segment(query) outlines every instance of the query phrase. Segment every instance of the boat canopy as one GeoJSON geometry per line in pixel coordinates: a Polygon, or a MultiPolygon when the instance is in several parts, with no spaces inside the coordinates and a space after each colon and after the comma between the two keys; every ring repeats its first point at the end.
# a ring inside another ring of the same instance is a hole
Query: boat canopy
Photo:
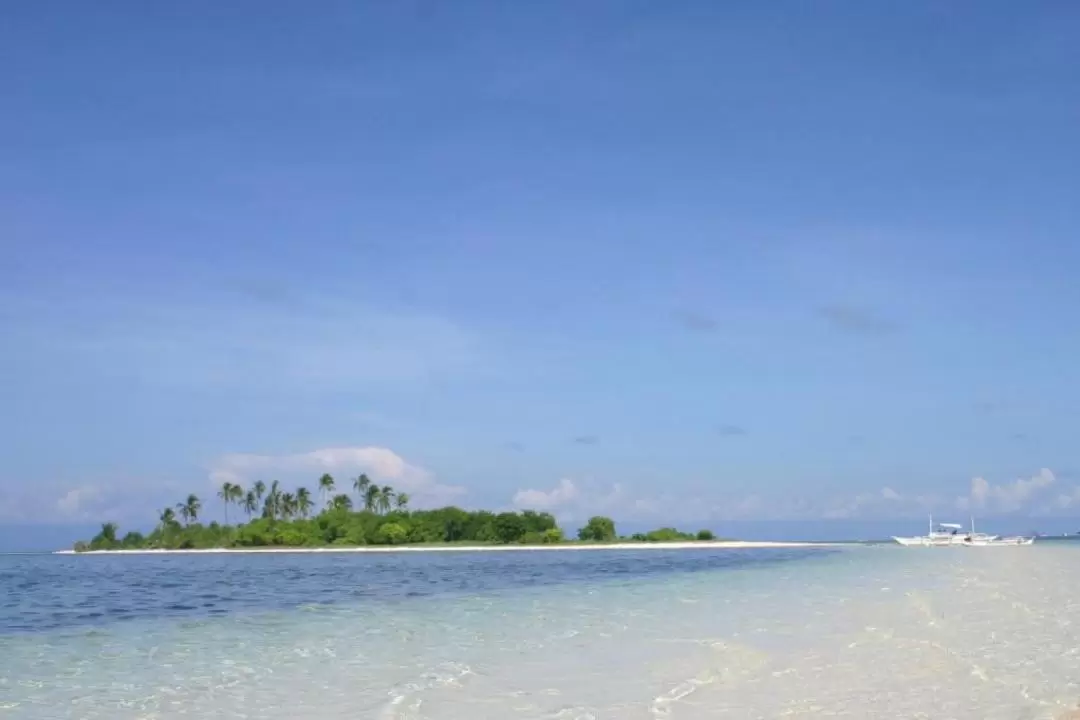
{"type": "Polygon", "coordinates": [[[963,526],[959,524],[949,523],[940,523],[939,526],[943,528],[954,529],[962,529],[963,526]]]}

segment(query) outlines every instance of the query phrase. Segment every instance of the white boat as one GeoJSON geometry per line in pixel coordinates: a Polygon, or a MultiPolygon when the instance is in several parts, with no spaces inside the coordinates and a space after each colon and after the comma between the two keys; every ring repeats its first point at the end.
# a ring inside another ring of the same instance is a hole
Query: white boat
{"type": "Polygon", "coordinates": [[[927,547],[956,546],[967,544],[984,544],[988,542],[997,540],[997,536],[975,532],[973,517],[971,530],[968,534],[961,533],[963,526],[953,523],[940,523],[935,526],[931,514],[929,524],[929,531],[927,535],[923,536],[902,537],[894,536],[893,540],[902,546],[927,547]]]}
{"type": "Polygon", "coordinates": [[[929,530],[927,535],[906,537],[895,536],[891,538],[900,545],[910,547],[924,547],[947,546],[960,543],[959,531],[963,528],[959,525],[951,523],[940,523],[935,525],[931,515],[929,519],[929,530]]]}

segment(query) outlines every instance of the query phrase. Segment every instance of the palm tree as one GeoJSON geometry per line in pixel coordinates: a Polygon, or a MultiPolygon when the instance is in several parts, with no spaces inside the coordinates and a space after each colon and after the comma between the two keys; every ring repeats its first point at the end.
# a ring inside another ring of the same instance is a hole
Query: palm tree
{"type": "Polygon", "coordinates": [[[244,499],[245,495],[244,488],[238,484],[233,484],[230,499],[230,503],[240,506],[244,499]]]}
{"type": "Polygon", "coordinates": [[[297,512],[297,502],[293,493],[287,493],[282,494],[280,502],[280,512],[284,519],[291,519],[297,512]]]}
{"type": "Polygon", "coordinates": [[[381,491],[379,487],[375,485],[368,485],[364,491],[363,496],[364,509],[370,512],[375,511],[381,491]]]}
{"type": "MultiPolygon", "coordinates": [[[[362,473],[353,481],[353,486],[361,499],[366,499],[368,491],[372,486],[370,480],[367,475],[362,473]]],[[[366,508],[370,510],[372,508],[366,508]]]]}
{"type": "Polygon", "coordinates": [[[217,495],[223,502],[224,508],[225,524],[228,525],[228,506],[233,501],[234,495],[234,488],[238,487],[231,482],[227,481],[222,484],[222,486],[217,495]]]}
{"type": "Polygon", "coordinates": [[[250,490],[245,495],[242,502],[242,506],[249,519],[250,519],[252,515],[258,511],[259,505],[259,498],[254,490],[250,490]]]}
{"type": "Polygon", "coordinates": [[[159,515],[159,531],[162,539],[166,538],[170,535],[172,530],[177,524],[175,512],[172,507],[165,507],[159,515]]]}
{"type": "Polygon", "coordinates": [[[392,506],[392,500],[394,495],[394,491],[392,487],[387,485],[382,487],[379,491],[377,499],[377,508],[379,513],[385,513],[389,512],[392,506]]]}
{"type": "Polygon", "coordinates": [[[197,520],[198,514],[201,509],[201,502],[195,494],[190,494],[185,502],[177,505],[180,514],[188,525],[197,520]]]}
{"type": "Polygon", "coordinates": [[[266,486],[264,482],[260,480],[255,482],[253,487],[255,495],[257,502],[261,504],[266,491],[266,486]]]}
{"type": "Polygon", "coordinates": [[[310,492],[304,487],[299,487],[296,493],[296,504],[299,514],[305,519],[307,518],[314,504],[311,499],[310,492]]]}
{"type": "Polygon", "coordinates": [[[268,518],[274,520],[282,513],[282,495],[279,482],[275,480],[267,493],[264,505],[263,516],[268,518]]]}
{"type": "Polygon", "coordinates": [[[352,501],[348,494],[340,494],[333,497],[330,501],[329,505],[331,509],[347,511],[352,509],[352,501]]]}
{"type": "Polygon", "coordinates": [[[333,477],[329,474],[323,474],[318,482],[319,490],[324,505],[325,505],[329,495],[335,490],[335,482],[333,477]]]}
{"type": "Polygon", "coordinates": [[[398,511],[406,511],[410,498],[408,494],[400,491],[396,496],[395,501],[395,506],[398,511]]]}
{"type": "Polygon", "coordinates": [[[199,512],[201,511],[201,500],[194,494],[189,494],[185,504],[188,510],[188,514],[193,522],[197,521],[199,512]]]}

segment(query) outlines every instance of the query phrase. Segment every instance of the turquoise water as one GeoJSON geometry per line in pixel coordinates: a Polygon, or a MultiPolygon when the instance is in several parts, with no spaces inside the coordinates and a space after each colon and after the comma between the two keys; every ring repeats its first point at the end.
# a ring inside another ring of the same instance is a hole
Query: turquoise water
{"type": "Polygon", "coordinates": [[[49,556],[0,556],[0,718],[363,718],[448,720],[452,718],[771,718],[792,717],[911,718],[1059,718],[1080,700],[1080,612],[1072,570],[1080,556],[1077,548],[1047,545],[1028,548],[912,550],[898,548],[470,553],[381,555],[49,556]]]}

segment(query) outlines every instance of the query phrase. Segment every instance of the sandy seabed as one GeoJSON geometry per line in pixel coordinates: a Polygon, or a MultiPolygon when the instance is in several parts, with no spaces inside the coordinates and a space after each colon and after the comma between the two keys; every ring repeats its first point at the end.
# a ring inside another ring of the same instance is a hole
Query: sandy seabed
{"type": "Polygon", "coordinates": [[[202,563],[81,563],[78,571],[35,558],[5,559],[32,579],[5,616],[15,629],[35,617],[50,623],[57,608],[77,625],[0,637],[1,708],[25,720],[226,717],[410,720],[504,720],[518,718],[699,720],[844,717],[871,720],[1080,720],[1080,596],[1075,578],[1080,544],[1058,543],[980,552],[849,546],[838,552],[759,552],[739,548],[814,547],[811,543],[717,541],[684,543],[536,546],[425,546],[306,549],[270,548],[253,552],[413,552],[624,549],[629,562],[569,562],[547,562],[554,555],[457,555],[458,560],[378,563],[329,563],[285,554],[286,563],[252,563],[243,570],[202,563]],[[137,615],[120,622],[84,615],[129,608],[137,615]],[[693,548],[713,548],[714,562],[696,563],[693,548]],[[682,548],[651,559],[633,549],[682,548]],[[207,616],[203,598],[226,611],[222,616],[207,616]],[[772,554],[797,559],[772,563],[772,554]]]}
{"type": "Polygon", "coordinates": [[[584,544],[522,545],[497,545],[367,546],[300,548],[273,547],[269,548],[151,549],[97,550],[76,553],[72,550],[62,550],[54,552],[61,555],[176,554],[265,553],[376,553],[399,552],[480,552],[623,550],[703,549],[732,549],[826,547],[843,544],[835,543],[766,541],[687,541],[689,542],[584,544]]]}

